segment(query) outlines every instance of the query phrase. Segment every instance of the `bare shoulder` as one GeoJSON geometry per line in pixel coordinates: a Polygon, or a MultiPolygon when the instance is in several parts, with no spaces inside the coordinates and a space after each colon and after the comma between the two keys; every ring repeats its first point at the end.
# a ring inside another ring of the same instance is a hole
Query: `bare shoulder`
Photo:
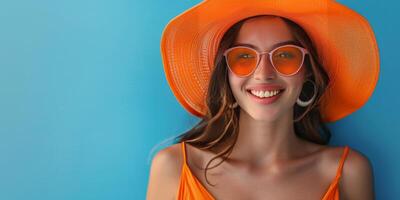
{"type": "MultiPolygon", "coordinates": [[[[373,200],[374,198],[373,174],[372,165],[370,161],[367,156],[360,152],[354,149],[349,146],[349,151],[346,157],[343,165],[342,172],[339,182],[339,189],[340,199],[356,199],[373,200]]],[[[326,147],[322,154],[321,159],[321,166],[330,177],[334,178],[338,169],[340,160],[343,155],[345,147],[343,146],[336,147],[326,147]]]]}
{"type": "Polygon", "coordinates": [[[177,143],[165,148],[156,153],[152,160],[150,169],[146,200],[161,199],[175,199],[179,184],[179,180],[181,172],[182,164],[183,158],[182,160],[181,144],[177,143]]]}
{"type": "Polygon", "coordinates": [[[371,163],[368,157],[362,153],[354,149],[350,148],[348,155],[344,164],[341,179],[339,182],[341,199],[358,199],[371,200],[375,199],[374,187],[373,168],[371,163]]]}

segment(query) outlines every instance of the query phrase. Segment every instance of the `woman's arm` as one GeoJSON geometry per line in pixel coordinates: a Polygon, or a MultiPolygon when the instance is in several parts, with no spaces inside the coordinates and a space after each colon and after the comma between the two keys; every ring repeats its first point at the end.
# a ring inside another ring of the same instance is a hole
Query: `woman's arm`
{"type": "Polygon", "coordinates": [[[374,184],[374,180],[372,166],[369,160],[366,156],[359,152],[355,150],[351,149],[345,162],[343,168],[342,176],[339,184],[340,188],[339,187],[340,200],[375,200],[374,184]]]}

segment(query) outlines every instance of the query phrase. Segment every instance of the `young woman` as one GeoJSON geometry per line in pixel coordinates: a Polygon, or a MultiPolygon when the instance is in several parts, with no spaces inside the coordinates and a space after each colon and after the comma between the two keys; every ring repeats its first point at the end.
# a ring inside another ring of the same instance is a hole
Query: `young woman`
{"type": "Polygon", "coordinates": [[[331,133],[324,123],[337,120],[355,111],[367,100],[375,86],[378,74],[377,53],[374,37],[363,27],[356,30],[358,34],[366,34],[371,40],[353,42],[345,47],[334,49],[350,39],[339,25],[323,24],[341,21],[341,25],[365,22],[353,20],[360,16],[331,0],[322,5],[294,5],[294,1],[274,1],[269,5],[264,1],[251,0],[246,2],[250,7],[225,1],[209,0],[195,7],[170,23],[163,36],[162,45],[164,64],[168,80],[174,93],[185,108],[202,119],[194,128],[179,136],[175,144],[160,151],[153,159],[147,193],[147,200],[160,199],[211,199],[231,200],[242,199],[285,200],[289,199],[306,200],[374,199],[372,167],[367,157],[346,145],[335,147],[328,145],[331,133]],[[323,18],[319,11],[343,13],[339,21],[332,17],[323,18]],[[231,6],[232,13],[221,14],[217,6],[231,6]],[[365,91],[358,91],[360,87],[355,85],[362,77],[365,91]],[[199,24],[189,24],[189,19],[197,19],[199,24]],[[180,37],[172,43],[166,40],[180,37]],[[368,67],[361,68],[360,64],[368,64],[368,67]],[[300,20],[305,16],[311,16],[306,20],[300,20]],[[363,61],[356,56],[365,56],[363,61]],[[206,93],[200,91],[206,87],[206,93]],[[365,74],[358,78],[360,72],[365,74]],[[354,21],[343,21],[347,18],[354,21]],[[329,35],[337,33],[343,35],[329,35]]]}

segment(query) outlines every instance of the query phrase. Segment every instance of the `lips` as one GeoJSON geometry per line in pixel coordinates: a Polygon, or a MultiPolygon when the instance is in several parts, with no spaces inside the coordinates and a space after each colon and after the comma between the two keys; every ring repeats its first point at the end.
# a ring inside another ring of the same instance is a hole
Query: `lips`
{"type": "MultiPolygon", "coordinates": [[[[261,99],[268,98],[272,98],[270,97],[266,97],[262,98],[255,95],[251,93],[251,90],[247,90],[248,94],[261,99]]],[[[286,90],[284,89],[281,90],[280,89],[277,95],[273,95],[275,96],[279,95],[286,90]]]]}
{"type": "Polygon", "coordinates": [[[246,88],[247,91],[254,90],[261,91],[259,90],[263,91],[268,90],[266,91],[279,90],[284,90],[284,87],[279,85],[265,84],[256,84],[258,85],[253,85],[246,88]]]}
{"type": "Polygon", "coordinates": [[[260,104],[266,105],[271,104],[278,100],[282,95],[283,91],[282,91],[277,94],[273,96],[269,97],[261,98],[255,95],[254,95],[250,92],[248,92],[248,94],[251,100],[260,104]]]}
{"type": "MultiPolygon", "coordinates": [[[[264,90],[271,91],[278,90],[279,92],[280,93],[286,90],[284,89],[255,89],[254,90],[261,91],[266,91],[264,90]]],[[[251,94],[251,90],[252,90],[254,89],[249,89],[245,90],[251,94]]]]}
{"type": "Polygon", "coordinates": [[[246,88],[246,91],[253,101],[263,104],[270,104],[274,102],[278,99],[279,99],[282,94],[285,90],[285,89],[283,86],[275,84],[259,84],[255,85],[252,85],[246,88]],[[279,92],[279,93],[271,97],[266,97],[262,98],[252,94],[251,91],[251,90],[262,91],[273,91],[278,90],[279,92]]]}
{"type": "Polygon", "coordinates": [[[270,91],[278,90],[280,94],[281,93],[285,91],[285,89],[276,88],[272,89],[268,89],[257,87],[259,88],[253,89],[246,89],[247,92],[251,94],[251,90],[262,91],[267,91],[265,90],[270,91]]]}

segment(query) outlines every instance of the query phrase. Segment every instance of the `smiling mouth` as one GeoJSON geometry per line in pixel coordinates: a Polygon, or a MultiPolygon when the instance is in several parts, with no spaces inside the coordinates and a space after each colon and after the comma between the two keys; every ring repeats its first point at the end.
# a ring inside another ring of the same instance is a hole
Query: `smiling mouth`
{"type": "Polygon", "coordinates": [[[261,99],[270,98],[281,94],[281,93],[285,91],[285,89],[278,90],[279,92],[274,95],[267,97],[261,97],[256,95],[251,92],[251,90],[246,90],[248,94],[261,99]]]}

